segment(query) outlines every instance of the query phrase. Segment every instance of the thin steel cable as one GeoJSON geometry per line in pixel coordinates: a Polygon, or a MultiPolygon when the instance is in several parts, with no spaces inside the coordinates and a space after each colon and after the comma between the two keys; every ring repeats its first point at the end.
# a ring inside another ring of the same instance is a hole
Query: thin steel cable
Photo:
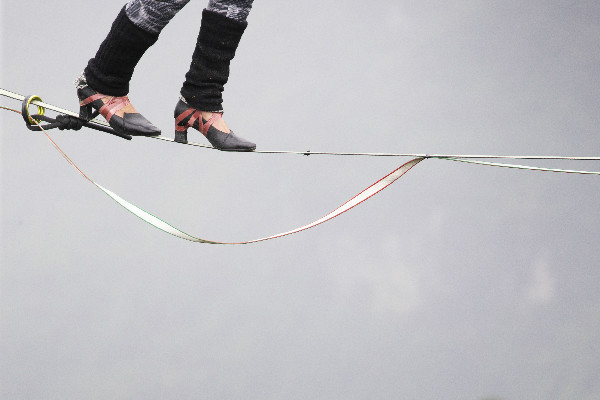
{"type": "MultiPolygon", "coordinates": [[[[556,156],[518,155],[452,154],[430,154],[408,153],[374,152],[344,152],[322,151],[313,151],[309,150],[303,151],[277,150],[255,150],[247,153],[266,154],[288,154],[309,156],[314,155],[339,156],[358,156],[381,157],[411,157],[426,158],[449,159],[511,159],[534,160],[563,160],[586,161],[600,161],[600,156],[556,156]]],[[[49,109],[64,114],[79,117],[76,113],[41,101],[33,100],[31,104],[49,109]]],[[[0,95],[2,95],[16,100],[23,101],[25,96],[0,88],[0,95]]],[[[185,145],[220,151],[208,145],[193,142],[189,142],[185,145]]],[[[171,138],[158,136],[148,138],[180,144],[171,138]]],[[[93,119],[94,123],[105,126],[110,126],[106,121],[99,119],[93,119]]]]}
{"type": "MultiPolygon", "coordinates": [[[[429,158],[448,159],[452,158],[471,159],[517,159],[540,160],[567,160],[590,161],[600,161],[600,156],[556,156],[514,155],[472,155],[440,154],[406,153],[367,152],[342,152],[320,151],[313,151],[309,150],[303,151],[277,150],[255,150],[247,153],[268,154],[291,154],[308,156],[315,155],[344,156],[360,156],[383,157],[410,157],[429,158]]],[[[188,142],[187,145],[213,150],[219,150],[209,145],[192,142],[188,142]]],[[[158,136],[149,138],[181,144],[172,139],[158,136]]]]}
{"type": "Polygon", "coordinates": [[[590,171],[572,170],[560,169],[537,167],[511,164],[499,163],[495,163],[472,160],[456,158],[442,158],[446,160],[474,164],[491,166],[509,168],[516,169],[531,170],[551,172],[555,172],[577,174],[600,175],[600,172],[590,171]]]}

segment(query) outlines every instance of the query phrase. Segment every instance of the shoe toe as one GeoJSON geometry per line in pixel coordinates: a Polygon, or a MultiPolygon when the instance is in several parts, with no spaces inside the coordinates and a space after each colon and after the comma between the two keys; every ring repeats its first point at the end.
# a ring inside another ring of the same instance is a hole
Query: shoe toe
{"type": "Polygon", "coordinates": [[[226,143],[232,150],[243,151],[252,151],[256,149],[256,144],[237,136],[231,131],[227,136],[226,143]]]}
{"type": "Polygon", "coordinates": [[[256,144],[248,141],[237,136],[232,132],[228,134],[220,131],[213,127],[211,127],[207,134],[207,138],[212,145],[216,148],[223,151],[252,151],[256,149],[256,144]]]}
{"type": "Polygon", "coordinates": [[[138,113],[133,114],[131,113],[125,113],[123,120],[123,127],[126,132],[131,135],[138,136],[159,136],[161,133],[160,129],[155,126],[149,121],[145,117],[138,113]]]}

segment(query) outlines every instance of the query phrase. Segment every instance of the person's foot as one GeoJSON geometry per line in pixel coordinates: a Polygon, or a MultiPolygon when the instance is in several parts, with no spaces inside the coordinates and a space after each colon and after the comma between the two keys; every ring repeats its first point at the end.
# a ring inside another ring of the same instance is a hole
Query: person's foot
{"type": "Polygon", "coordinates": [[[180,99],[176,106],[174,114],[175,120],[175,141],[181,143],[187,143],[187,129],[191,127],[202,133],[208,140],[214,148],[225,151],[254,151],[257,145],[237,136],[229,129],[222,117],[222,112],[210,112],[198,110],[190,106],[180,99]]]}
{"type": "Polygon", "coordinates": [[[218,130],[227,134],[229,134],[231,131],[227,124],[222,116],[222,113],[210,112],[205,111],[201,111],[201,114],[204,121],[208,121],[212,119],[213,121],[212,126],[218,130]],[[219,114],[216,117],[215,114],[219,114]]]}
{"type": "Polygon", "coordinates": [[[99,114],[103,116],[114,130],[120,133],[135,136],[159,136],[162,132],[138,112],[130,102],[127,96],[118,97],[105,95],[98,92],[88,86],[83,74],[76,82],[77,94],[80,101],[80,118],[89,121],[99,114]]]}

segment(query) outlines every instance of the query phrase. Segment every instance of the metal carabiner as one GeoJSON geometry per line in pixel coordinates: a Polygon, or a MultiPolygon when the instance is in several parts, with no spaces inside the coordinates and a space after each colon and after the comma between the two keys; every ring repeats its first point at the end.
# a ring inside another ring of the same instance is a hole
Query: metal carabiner
{"type": "MultiPolygon", "coordinates": [[[[28,126],[39,123],[43,120],[37,119],[32,118],[29,112],[29,108],[30,104],[34,101],[43,101],[40,97],[36,95],[31,95],[25,97],[22,103],[22,116],[28,126]]],[[[43,116],[45,113],[45,108],[37,104],[37,115],[43,116]]]]}

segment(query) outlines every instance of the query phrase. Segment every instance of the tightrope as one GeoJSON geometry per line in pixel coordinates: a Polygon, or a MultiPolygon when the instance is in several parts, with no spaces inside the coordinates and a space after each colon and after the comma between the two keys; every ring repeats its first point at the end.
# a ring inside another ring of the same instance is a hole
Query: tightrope
{"type": "MultiPolygon", "coordinates": [[[[400,153],[374,152],[342,152],[320,151],[313,151],[309,150],[303,151],[279,150],[255,150],[250,153],[267,154],[289,154],[309,156],[314,155],[339,156],[358,156],[381,157],[416,157],[423,158],[452,159],[513,159],[536,160],[566,160],[589,161],[600,161],[600,157],[586,156],[546,156],[524,155],[483,155],[469,154],[465,155],[447,154],[400,153]]],[[[198,143],[189,142],[187,145],[204,148],[212,150],[219,150],[211,146],[198,143]]],[[[174,139],[157,136],[149,138],[171,142],[174,142],[174,139]]]]}
{"type": "MultiPolygon", "coordinates": [[[[314,227],[330,220],[344,213],[370,198],[389,186],[423,160],[432,158],[436,159],[499,167],[579,174],[600,175],[600,172],[557,169],[478,161],[472,158],[505,159],[565,160],[600,160],[600,157],[543,156],[514,156],[492,155],[444,155],[385,153],[349,153],[300,151],[254,151],[255,153],[316,155],[359,156],[416,157],[403,164],[343,204],[321,218],[303,226],[281,233],[251,240],[234,242],[224,242],[204,239],[187,233],[129,202],[113,192],[97,183],[87,176],[54,141],[41,125],[39,120],[33,119],[27,114],[28,124],[34,123],[44,134],[56,149],[79,174],[127,210],[147,223],[154,227],[181,239],[199,243],[212,244],[246,244],[255,243],[291,235],[314,227]]],[[[78,116],[74,113],[36,100],[29,103],[50,109],[66,115],[78,116]]],[[[26,98],[9,91],[11,98],[21,97],[21,102],[26,98]]],[[[187,143],[191,145],[206,148],[213,148],[205,145],[194,143],[187,143]]],[[[20,111],[0,106],[1,109],[24,114],[20,111]]],[[[157,137],[157,139],[174,142],[173,139],[157,137]]],[[[7,91],[0,89],[0,94],[5,95],[7,91]]],[[[103,121],[98,122],[102,125],[108,125],[103,121]]]]}
{"type": "MultiPolygon", "coordinates": [[[[600,161],[600,156],[553,156],[519,155],[459,154],[430,154],[408,153],[374,152],[349,152],[315,151],[307,150],[303,151],[281,150],[255,150],[247,153],[266,154],[288,154],[308,156],[316,155],[333,156],[357,156],[380,157],[411,157],[422,158],[451,159],[454,161],[459,161],[456,159],[511,159],[534,160],[565,160],[588,161],[600,161]]],[[[79,117],[77,113],[37,100],[33,100],[30,104],[52,110],[56,112],[75,117],[79,117]]],[[[0,88],[0,95],[11,98],[16,100],[23,101],[26,97],[22,95],[0,88]]],[[[220,151],[209,145],[193,142],[189,142],[184,145],[220,151]]],[[[160,136],[146,138],[180,144],[172,138],[160,136]]],[[[91,122],[106,127],[111,127],[106,121],[96,118],[91,122]]],[[[567,170],[535,168],[534,166],[532,169],[544,171],[559,172],[572,172],[567,170]]],[[[506,166],[504,165],[493,165],[496,166],[506,166]]]]}

